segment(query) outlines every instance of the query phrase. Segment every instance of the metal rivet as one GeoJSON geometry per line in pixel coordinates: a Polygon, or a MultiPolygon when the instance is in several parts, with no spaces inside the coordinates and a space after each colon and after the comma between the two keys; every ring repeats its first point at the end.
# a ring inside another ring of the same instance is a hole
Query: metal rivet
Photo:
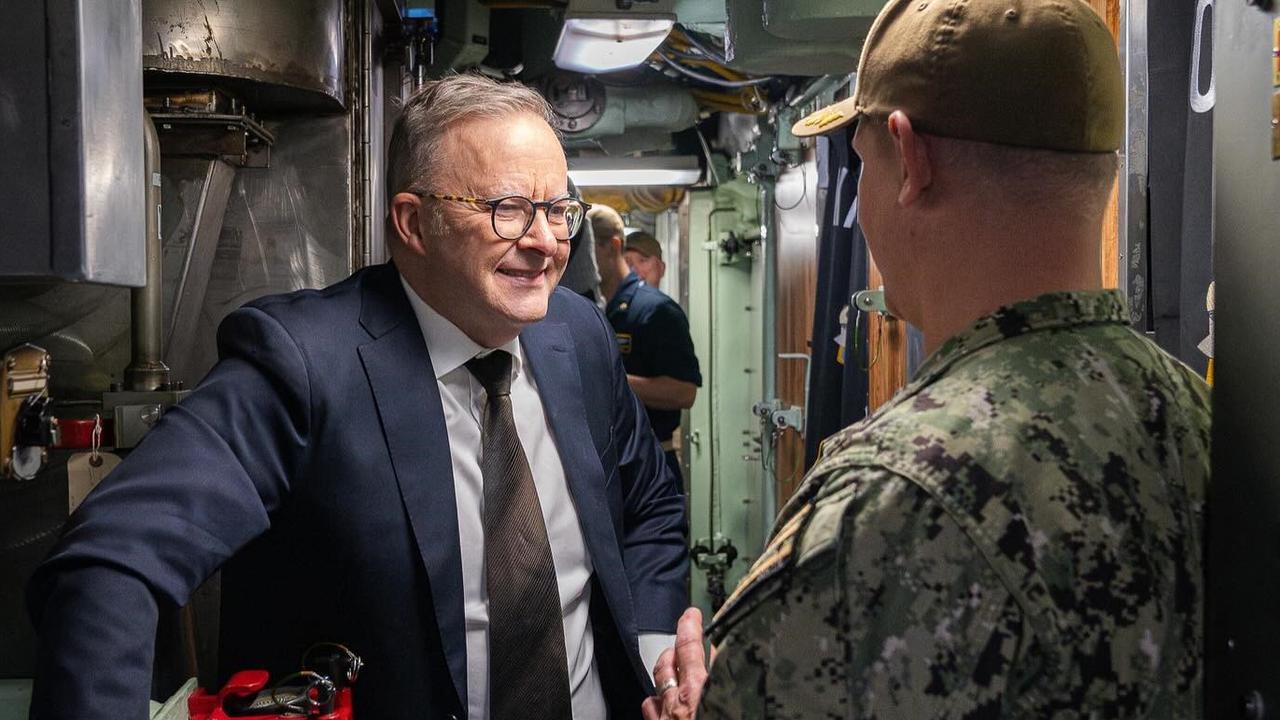
{"type": "Polygon", "coordinates": [[[928,2],[922,2],[917,6],[918,11],[922,11],[926,10],[928,6],[928,2]]]}
{"type": "Polygon", "coordinates": [[[1013,21],[1017,19],[1019,15],[1016,9],[1008,9],[1005,14],[1005,18],[1010,21],[1013,21]]]}

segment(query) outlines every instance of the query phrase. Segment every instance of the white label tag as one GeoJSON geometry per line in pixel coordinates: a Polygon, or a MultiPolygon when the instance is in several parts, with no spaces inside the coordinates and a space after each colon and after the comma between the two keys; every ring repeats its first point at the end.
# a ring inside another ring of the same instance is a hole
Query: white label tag
{"type": "Polygon", "coordinates": [[[98,452],[99,465],[94,466],[91,453],[79,453],[72,455],[67,464],[68,484],[68,514],[72,514],[88,495],[110,471],[120,464],[122,458],[110,452],[98,452]]]}

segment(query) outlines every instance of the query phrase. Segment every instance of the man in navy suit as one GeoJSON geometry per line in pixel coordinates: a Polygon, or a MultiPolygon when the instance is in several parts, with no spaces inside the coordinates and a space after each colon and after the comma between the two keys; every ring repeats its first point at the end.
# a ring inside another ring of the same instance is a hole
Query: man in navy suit
{"type": "Polygon", "coordinates": [[[191,396],[164,416],[144,441],[72,517],[58,546],[32,580],[29,597],[41,644],[32,718],[146,718],[157,607],[183,605],[202,581],[222,566],[221,675],[263,666],[277,675],[296,669],[303,649],[317,641],[343,642],[367,661],[355,693],[357,718],[634,718],[652,686],[648,672],[688,601],[685,501],[627,379],[607,323],[592,303],[556,285],[586,205],[568,195],[565,159],[540,96],[521,86],[458,75],[431,83],[407,103],[392,138],[388,179],[392,264],[369,268],[330,288],[261,299],[229,315],[218,331],[221,360],[191,396]]]}

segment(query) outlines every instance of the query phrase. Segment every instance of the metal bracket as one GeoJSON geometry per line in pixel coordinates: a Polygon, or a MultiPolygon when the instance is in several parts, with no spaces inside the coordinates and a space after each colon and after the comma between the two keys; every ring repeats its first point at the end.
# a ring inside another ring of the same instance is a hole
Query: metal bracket
{"type": "Polygon", "coordinates": [[[863,290],[856,293],[852,296],[851,302],[854,307],[861,312],[866,313],[878,313],[887,317],[893,317],[892,313],[888,310],[885,301],[885,297],[883,288],[872,290],[863,290]]]}
{"type": "Polygon", "coordinates": [[[739,554],[731,539],[717,533],[710,538],[703,538],[696,541],[690,551],[690,556],[694,566],[705,572],[707,576],[707,592],[710,597],[713,611],[719,610],[727,598],[725,582],[728,573],[739,554]]]}
{"type": "Polygon", "coordinates": [[[795,429],[798,433],[803,434],[804,430],[804,412],[802,408],[794,406],[790,406],[781,410],[774,411],[770,419],[774,427],[780,431],[788,429],[795,429]]]}
{"type": "Polygon", "coordinates": [[[782,404],[781,400],[775,398],[753,404],[753,413],[760,418],[762,422],[772,427],[772,434],[776,434],[788,429],[793,429],[803,436],[804,428],[804,408],[782,404]]]}
{"type": "Polygon", "coordinates": [[[135,447],[160,418],[164,412],[190,394],[189,390],[179,389],[180,385],[176,385],[171,389],[151,391],[111,391],[103,394],[103,407],[105,411],[113,413],[115,433],[115,448],[120,449],[127,449],[135,447]]]}
{"type": "Polygon", "coordinates": [[[216,157],[238,167],[261,168],[269,167],[271,146],[274,142],[274,136],[235,100],[215,91],[189,93],[159,98],[151,98],[150,105],[158,110],[150,113],[157,129],[163,154],[167,156],[216,157]]]}

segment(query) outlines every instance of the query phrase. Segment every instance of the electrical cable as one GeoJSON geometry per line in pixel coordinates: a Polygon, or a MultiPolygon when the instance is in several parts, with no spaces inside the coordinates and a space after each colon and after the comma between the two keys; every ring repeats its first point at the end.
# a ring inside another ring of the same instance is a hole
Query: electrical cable
{"type": "Polygon", "coordinates": [[[773,80],[773,76],[765,76],[736,81],[727,80],[703,74],[686,68],[660,52],[656,55],[668,66],[689,78],[708,84],[729,88],[739,88],[755,86],[769,82],[773,80]]]}
{"type": "Polygon", "coordinates": [[[708,170],[712,177],[716,186],[721,184],[709,146],[696,122],[693,128],[701,145],[707,165],[708,170]]]}
{"type": "Polygon", "coordinates": [[[709,49],[698,40],[691,31],[681,25],[680,30],[682,38],[685,42],[708,58],[722,65],[728,64],[726,58],[722,53],[718,53],[709,49]]]}
{"type": "Polygon", "coordinates": [[[774,195],[774,205],[777,210],[786,211],[794,210],[804,203],[807,198],[807,175],[805,171],[805,163],[801,162],[799,166],[802,176],[802,193],[799,199],[792,205],[785,207],[778,204],[776,198],[777,198],[776,189],[774,195]]]}
{"type": "MultiPolygon", "coordinates": [[[[883,336],[884,326],[886,322],[886,318],[882,318],[877,328],[877,339],[875,356],[871,358],[867,364],[863,367],[860,357],[856,359],[862,372],[869,372],[872,367],[878,362],[883,346],[883,336]]],[[[852,346],[855,358],[859,352],[859,340],[860,336],[862,311],[851,303],[850,307],[855,313],[855,318],[854,331],[852,341],[852,346]]],[[[870,338],[868,338],[867,345],[870,345],[870,338]]]]}

